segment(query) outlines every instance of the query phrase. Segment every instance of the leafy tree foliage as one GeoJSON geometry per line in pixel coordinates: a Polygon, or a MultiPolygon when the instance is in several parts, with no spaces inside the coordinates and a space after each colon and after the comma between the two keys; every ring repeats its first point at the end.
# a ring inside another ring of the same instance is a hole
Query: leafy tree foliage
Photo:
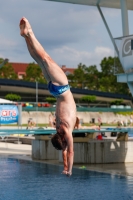
{"type": "Polygon", "coordinates": [[[21,100],[21,96],[16,94],[7,94],[5,97],[5,99],[13,101],[20,101],[21,100]]]}
{"type": "Polygon", "coordinates": [[[115,74],[119,73],[123,73],[123,69],[118,57],[113,57],[115,58],[110,57],[106,58],[107,57],[103,58],[100,64],[101,68],[101,71],[98,71],[96,64],[88,67],[85,65],[81,63],[79,64],[77,69],[75,69],[74,74],[69,74],[68,77],[69,83],[71,87],[93,90],[101,91],[106,92],[118,93],[130,95],[130,92],[126,83],[117,83],[117,78],[115,74]]]}
{"type": "Polygon", "coordinates": [[[95,65],[93,66],[88,67],[85,65],[81,63],[78,66],[78,68],[74,70],[74,74],[69,74],[68,77],[69,82],[71,86],[71,87],[82,88],[82,89],[84,88],[89,89],[87,88],[95,89],[95,85],[93,83],[97,80],[98,72],[98,71],[95,65]]]}
{"type": "Polygon", "coordinates": [[[117,73],[123,73],[123,69],[118,57],[113,57],[115,58],[111,57],[105,58],[107,57],[103,58],[103,59],[100,64],[103,75],[113,75],[117,73]]]}
{"type": "Polygon", "coordinates": [[[52,97],[46,97],[45,100],[46,101],[49,103],[55,103],[56,102],[56,98],[52,97]]]}
{"type": "Polygon", "coordinates": [[[5,60],[2,58],[0,58],[0,64],[5,60]]]}
{"type": "Polygon", "coordinates": [[[81,96],[81,101],[86,103],[90,103],[96,101],[96,96],[92,95],[93,96],[87,95],[82,97],[81,96]]]}
{"type": "Polygon", "coordinates": [[[30,63],[27,68],[26,71],[26,75],[23,80],[27,81],[36,82],[36,81],[40,83],[46,83],[46,80],[43,75],[42,72],[41,68],[38,66],[40,65],[38,65],[33,62],[34,63],[30,63]]]}
{"type": "Polygon", "coordinates": [[[111,105],[121,105],[123,101],[123,99],[116,99],[118,100],[111,101],[111,105]]]}
{"type": "Polygon", "coordinates": [[[103,58],[103,59],[100,64],[101,68],[101,76],[99,82],[100,87],[99,89],[100,91],[109,92],[125,94],[131,95],[130,94],[127,84],[123,83],[117,83],[117,78],[115,74],[119,73],[123,73],[123,69],[118,57],[113,57],[115,58],[109,57],[107,58],[103,58]]]}
{"type": "Polygon", "coordinates": [[[84,64],[83,66],[81,62],[78,66],[78,68],[74,70],[74,74],[73,75],[71,74],[68,75],[68,78],[70,82],[70,85],[73,87],[83,88],[85,85],[85,81],[86,67],[84,64]]]}
{"type": "MultiPolygon", "coordinates": [[[[106,57],[101,60],[100,67],[101,65],[101,71],[98,70],[96,65],[87,66],[81,63],[80,62],[78,66],[75,70],[74,73],[67,76],[71,87],[78,88],[108,92],[124,94],[131,95],[128,87],[126,83],[117,83],[117,78],[115,74],[119,73],[123,73],[123,69],[118,57],[106,57]]],[[[24,78],[25,81],[29,81],[43,83],[47,83],[46,80],[43,75],[41,69],[38,65],[33,62],[29,64],[26,70],[26,74],[24,78]]],[[[4,66],[0,68],[0,78],[17,79],[17,75],[14,70],[12,66],[7,62],[4,66]]],[[[0,58],[0,63],[2,63],[4,59],[0,58]]]]}
{"type": "MultiPolygon", "coordinates": [[[[14,70],[12,66],[12,65],[7,62],[4,66],[0,68],[0,78],[11,79],[17,79],[17,75],[14,70]]],[[[2,63],[4,59],[0,58],[0,63],[2,63]]]]}

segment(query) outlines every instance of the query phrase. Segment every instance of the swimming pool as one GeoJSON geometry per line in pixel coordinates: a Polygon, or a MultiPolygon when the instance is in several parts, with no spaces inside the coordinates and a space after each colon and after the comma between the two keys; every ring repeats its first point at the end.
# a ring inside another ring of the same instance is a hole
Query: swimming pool
{"type": "Polygon", "coordinates": [[[69,178],[61,174],[62,168],[61,166],[57,166],[21,160],[9,158],[0,158],[0,200],[101,200],[99,199],[106,200],[124,200],[133,199],[133,177],[127,177],[96,172],[78,169],[73,169],[73,175],[69,178]]]}

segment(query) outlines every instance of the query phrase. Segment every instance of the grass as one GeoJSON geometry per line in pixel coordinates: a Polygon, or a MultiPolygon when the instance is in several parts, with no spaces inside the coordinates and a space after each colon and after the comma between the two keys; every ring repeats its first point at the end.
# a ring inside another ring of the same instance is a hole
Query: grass
{"type": "MultiPolygon", "coordinates": [[[[94,123],[96,124],[90,123],[83,123],[82,126],[90,126],[97,125],[98,127],[99,123],[94,123]]],[[[108,123],[102,123],[102,126],[117,126],[117,123],[112,123],[106,124],[108,123]]]]}
{"type": "Polygon", "coordinates": [[[119,115],[129,116],[133,114],[133,112],[131,111],[122,111],[124,112],[121,111],[119,112],[115,112],[115,114],[121,114],[119,115]]]}

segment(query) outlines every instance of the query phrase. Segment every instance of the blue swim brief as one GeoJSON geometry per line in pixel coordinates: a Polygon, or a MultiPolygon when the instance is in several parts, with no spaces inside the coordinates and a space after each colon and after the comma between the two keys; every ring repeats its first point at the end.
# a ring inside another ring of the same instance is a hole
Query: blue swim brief
{"type": "Polygon", "coordinates": [[[70,86],[68,84],[66,85],[59,86],[55,85],[50,81],[48,84],[48,88],[50,93],[55,97],[57,97],[66,91],[70,89],[70,86]]]}

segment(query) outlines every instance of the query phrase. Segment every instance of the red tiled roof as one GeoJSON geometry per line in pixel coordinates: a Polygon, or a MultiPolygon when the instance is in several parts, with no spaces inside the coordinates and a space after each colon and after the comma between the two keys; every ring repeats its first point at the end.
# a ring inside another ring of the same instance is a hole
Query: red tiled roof
{"type": "MultiPolygon", "coordinates": [[[[17,74],[19,74],[21,72],[26,72],[26,69],[29,64],[30,63],[8,63],[11,64],[17,74]]],[[[64,73],[68,72],[72,74],[74,73],[75,68],[72,68],[62,67],[62,69],[64,72],[64,73]]]]}
{"type": "Polygon", "coordinates": [[[17,74],[20,72],[26,72],[26,69],[29,64],[27,63],[8,63],[11,64],[17,74]]]}
{"type": "Polygon", "coordinates": [[[64,72],[64,73],[69,72],[72,74],[74,73],[75,68],[66,68],[61,70],[65,71],[64,72]]]}

